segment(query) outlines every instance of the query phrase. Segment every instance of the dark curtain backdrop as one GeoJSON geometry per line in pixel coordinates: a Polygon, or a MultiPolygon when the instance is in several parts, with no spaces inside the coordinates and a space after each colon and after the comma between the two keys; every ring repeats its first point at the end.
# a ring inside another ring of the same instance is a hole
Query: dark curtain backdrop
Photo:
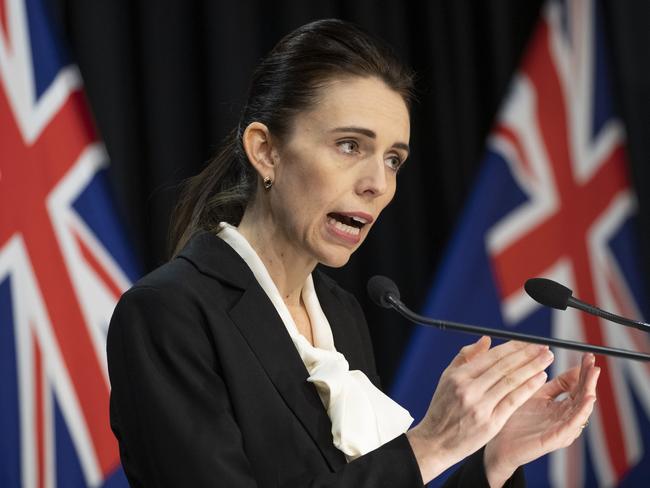
{"type": "MultiPolygon", "coordinates": [[[[416,309],[422,304],[446,243],[476,173],[484,147],[484,139],[540,10],[540,0],[359,1],[281,1],[65,0],[48,0],[52,13],[81,69],[91,107],[111,159],[110,177],[119,210],[146,272],[166,261],[169,218],[181,180],[198,172],[236,121],[253,67],[278,39],[296,27],[317,18],[336,17],[355,22],[386,41],[418,72],[419,101],[413,112],[411,157],[399,179],[397,196],[378,222],[366,243],[343,269],[326,270],[358,297],[366,311],[384,384],[389,384],[412,328],[392,312],[382,312],[366,298],[365,283],[375,273],[387,274],[399,284],[404,300],[416,309]]],[[[645,249],[650,243],[647,193],[650,181],[650,1],[609,0],[605,5],[617,99],[628,128],[633,179],[639,193],[642,214],[641,227],[645,249]]]]}

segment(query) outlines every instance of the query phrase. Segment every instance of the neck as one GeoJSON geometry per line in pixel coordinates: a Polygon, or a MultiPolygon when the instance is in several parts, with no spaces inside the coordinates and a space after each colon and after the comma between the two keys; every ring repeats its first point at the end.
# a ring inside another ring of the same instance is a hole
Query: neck
{"type": "Polygon", "coordinates": [[[270,276],[288,307],[296,307],[300,306],[302,288],[308,276],[313,270],[316,264],[314,259],[306,256],[295,244],[291,242],[281,228],[275,224],[271,214],[258,206],[249,205],[238,227],[238,231],[245,237],[263,262],[270,276]]]}

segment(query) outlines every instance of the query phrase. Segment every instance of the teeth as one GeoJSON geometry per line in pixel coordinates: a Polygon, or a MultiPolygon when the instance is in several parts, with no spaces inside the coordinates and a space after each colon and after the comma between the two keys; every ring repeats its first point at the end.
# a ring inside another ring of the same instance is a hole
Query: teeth
{"type": "Polygon", "coordinates": [[[328,223],[334,226],[339,230],[346,233],[354,236],[358,236],[360,232],[360,229],[352,226],[347,225],[331,217],[328,219],[328,223]]]}
{"type": "Polygon", "coordinates": [[[353,215],[352,220],[353,220],[362,224],[363,225],[365,225],[367,222],[367,220],[360,217],[354,216],[353,215]]]}

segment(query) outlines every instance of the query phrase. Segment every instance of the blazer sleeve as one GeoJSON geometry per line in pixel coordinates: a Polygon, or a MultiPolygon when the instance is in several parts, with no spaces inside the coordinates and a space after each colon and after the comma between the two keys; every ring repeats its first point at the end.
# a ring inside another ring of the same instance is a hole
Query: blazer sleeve
{"type": "MultiPolygon", "coordinates": [[[[444,485],[445,488],[458,487],[463,487],[490,488],[487,478],[483,462],[484,448],[481,449],[467,458],[463,463],[446,481],[444,485]]],[[[519,467],[505,484],[502,488],[523,488],[526,486],[523,466],[519,467]]]]}
{"type": "Polygon", "coordinates": [[[122,465],[132,487],[213,486],[257,486],[249,475],[250,466],[243,449],[241,436],[233,417],[226,386],[220,377],[207,333],[195,311],[175,294],[148,287],[130,289],[119,301],[110,323],[107,344],[108,364],[112,390],[110,399],[111,425],[119,442],[122,465]]]}
{"type": "MultiPolygon", "coordinates": [[[[197,488],[221,486],[236,487],[275,486],[273,480],[257,479],[244,448],[242,436],[234,417],[227,386],[219,373],[220,369],[205,322],[197,307],[191,305],[191,299],[177,292],[158,288],[138,286],[125,294],[117,305],[109,329],[107,348],[111,385],[111,425],[119,442],[122,465],[132,487],[167,487],[190,486],[197,488]]],[[[402,436],[335,471],[316,476],[307,474],[291,483],[290,487],[422,487],[422,482],[417,464],[406,436],[402,436]]]]}

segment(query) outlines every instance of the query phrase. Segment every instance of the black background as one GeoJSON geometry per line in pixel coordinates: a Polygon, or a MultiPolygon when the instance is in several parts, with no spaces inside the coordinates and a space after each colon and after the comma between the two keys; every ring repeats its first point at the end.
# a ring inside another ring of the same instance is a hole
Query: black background
{"type": "MultiPolygon", "coordinates": [[[[81,70],[92,110],[111,159],[110,177],[118,208],[144,269],[149,271],[166,260],[168,222],[180,181],[198,172],[236,121],[253,66],[284,35],[303,23],[320,18],[335,17],[353,21],[387,42],[418,72],[418,102],[413,111],[411,142],[412,154],[399,179],[397,197],[384,213],[365,244],[342,270],[326,270],[358,297],[366,311],[384,384],[388,386],[412,328],[390,312],[383,312],[366,299],[365,282],[377,272],[392,277],[400,287],[404,300],[416,309],[422,304],[443,250],[480,163],[485,137],[539,14],[540,0],[357,1],[243,0],[229,2],[177,0],[48,0],[50,10],[81,70]]],[[[603,3],[616,101],[627,128],[632,175],[640,200],[642,247],[650,246],[650,129],[650,1],[610,0],[603,3]]]]}

